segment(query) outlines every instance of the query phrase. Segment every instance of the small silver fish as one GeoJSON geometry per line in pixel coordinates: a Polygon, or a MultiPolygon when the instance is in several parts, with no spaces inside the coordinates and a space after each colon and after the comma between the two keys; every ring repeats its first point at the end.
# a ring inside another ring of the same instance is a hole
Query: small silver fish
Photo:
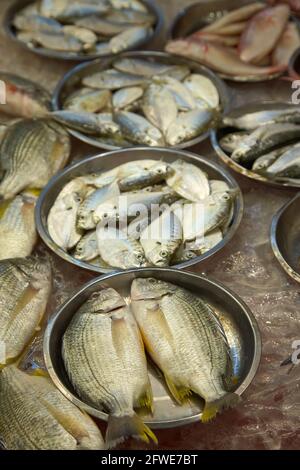
{"type": "Polygon", "coordinates": [[[168,144],[172,146],[176,146],[184,141],[193,139],[197,136],[206,131],[213,118],[212,112],[208,109],[197,109],[184,113],[179,113],[177,118],[169,127],[167,131],[166,138],[168,144]]]}
{"type": "Polygon", "coordinates": [[[124,135],[126,139],[127,138],[135,143],[148,145],[151,146],[164,146],[164,141],[162,133],[148,121],[143,117],[139,115],[129,112],[123,112],[115,112],[115,121],[120,125],[121,131],[124,135]]]}
{"type": "Polygon", "coordinates": [[[88,88],[84,88],[80,90],[75,92],[68,96],[64,103],[64,109],[71,111],[82,112],[80,111],[86,112],[95,113],[100,111],[109,105],[111,101],[111,92],[108,90],[97,90],[88,88]]]}
{"type": "Polygon", "coordinates": [[[250,135],[250,131],[238,131],[240,132],[235,132],[227,134],[223,137],[220,140],[220,145],[223,150],[230,153],[234,152],[238,147],[243,140],[250,135]]]}
{"type": "Polygon", "coordinates": [[[87,86],[94,88],[114,90],[121,88],[132,86],[138,86],[144,84],[145,80],[142,76],[136,76],[132,74],[121,72],[113,69],[109,69],[102,72],[98,72],[94,74],[87,76],[83,78],[82,83],[87,86]]]}
{"type": "Polygon", "coordinates": [[[116,54],[126,50],[138,47],[142,43],[149,38],[152,32],[152,29],[146,26],[135,26],[126,30],[115,36],[110,40],[110,46],[112,53],[116,54]]]}
{"type": "Polygon", "coordinates": [[[90,261],[96,259],[99,254],[96,230],[93,230],[93,231],[86,233],[77,244],[74,253],[74,257],[77,259],[84,261],[90,261]]]}
{"type": "Polygon", "coordinates": [[[294,178],[300,178],[300,144],[298,144],[283,153],[272,165],[268,167],[266,171],[266,175],[270,177],[276,177],[280,176],[294,178]]]}
{"type": "Polygon", "coordinates": [[[143,99],[142,109],[146,118],[155,126],[161,130],[164,135],[166,134],[168,129],[172,122],[176,121],[177,115],[177,106],[176,101],[174,97],[170,91],[165,86],[157,84],[150,84],[146,90],[143,99]]]}
{"type": "Polygon", "coordinates": [[[115,110],[120,110],[125,108],[134,103],[138,100],[143,96],[144,92],[143,88],[135,86],[136,87],[131,87],[123,88],[119,90],[116,91],[113,96],[112,103],[115,110]]]}

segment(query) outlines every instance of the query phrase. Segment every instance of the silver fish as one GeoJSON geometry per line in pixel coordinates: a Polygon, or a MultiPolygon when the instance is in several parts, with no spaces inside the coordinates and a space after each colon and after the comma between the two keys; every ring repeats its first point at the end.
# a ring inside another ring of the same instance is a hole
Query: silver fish
{"type": "Polygon", "coordinates": [[[26,31],[51,31],[49,32],[61,31],[62,27],[60,23],[55,20],[51,18],[47,18],[36,14],[28,15],[23,15],[22,13],[17,15],[13,18],[13,25],[18,29],[26,31]]]}
{"type": "Polygon", "coordinates": [[[250,131],[241,131],[239,132],[235,132],[227,134],[223,137],[220,140],[220,145],[223,150],[230,153],[234,152],[238,147],[243,140],[250,135],[250,131]]]}
{"type": "Polygon", "coordinates": [[[164,140],[161,132],[142,116],[129,112],[115,112],[115,121],[120,125],[121,131],[127,139],[135,143],[139,144],[143,144],[151,146],[164,146],[164,140]]]}
{"type": "Polygon", "coordinates": [[[182,83],[180,81],[168,76],[159,76],[154,78],[155,83],[161,84],[166,87],[166,88],[172,95],[177,105],[179,111],[190,111],[196,108],[196,102],[193,96],[187,87],[182,83]]]}
{"type": "Polygon", "coordinates": [[[152,62],[144,59],[132,58],[128,58],[124,57],[116,60],[113,64],[114,68],[122,72],[135,74],[136,75],[152,77],[158,75],[169,72],[174,66],[157,62],[152,62]]]}
{"type": "Polygon", "coordinates": [[[290,145],[288,145],[272,151],[256,159],[254,163],[253,162],[252,170],[254,171],[263,172],[276,161],[278,157],[279,157],[289,149],[293,147],[290,145]]]}
{"type": "Polygon", "coordinates": [[[86,16],[77,20],[76,21],[76,25],[82,27],[86,28],[100,35],[105,37],[110,38],[127,30],[130,25],[121,23],[117,23],[110,21],[106,15],[105,17],[93,16],[86,16]]]}
{"type": "Polygon", "coordinates": [[[139,189],[165,181],[167,177],[173,174],[174,170],[171,166],[164,162],[158,162],[152,166],[148,169],[142,169],[137,171],[137,173],[130,174],[130,175],[120,179],[118,184],[121,191],[127,191],[139,189]]]}
{"type": "Polygon", "coordinates": [[[99,254],[96,230],[95,230],[85,234],[81,239],[76,246],[74,253],[74,257],[77,259],[84,261],[90,261],[96,259],[99,254]]]}
{"type": "Polygon", "coordinates": [[[116,136],[121,133],[120,132],[120,127],[117,123],[113,121],[113,117],[112,113],[105,113],[101,112],[103,113],[98,113],[97,116],[98,123],[100,127],[100,131],[101,135],[108,136],[116,136]]]}
{"type": "Polygon", "coordinates": [[[67,25],[63,27],[63,32],[67,35],[72,36],[78,39],[78,40],[82,42],[84,50],[88,50],[95,45],[97,41],[97,37],[96,34],[88,29],[74,25],[67,25]]]}
{"type": "Polygon", "coordinates": [[[110,21],[114,23],[123,24],[127,25],[127,27],[131,25],[146,25],[144,24],[150,25],[154,24],[156,19],[154,15],[148,11],[133,10],[132,8],[123,8],[120,10],[112,9],[106,14],[106,18],[110,21]]]}
{"type": "Polygon", "coordinates": [[[197,109],[184,113],[180,113],[175,121],[169,126],[166,137],[167,143],[172,146],[176,146],[184,141],[193,139],[197,136],[206,131],[213,118],[212,112],[208,109],[197,109]]]}
{"type": "Polygon", "coordinates": [[[50,113],[51,118],[68,128],[74,129],[83,132],[87,134],[97,135],[101,135],[101,128],[97,117],[94,113],[90,112],[67,110],[60,110],[58,111],[54,111],[50,113]]]}
{"type": "Polygon", "coordinates": [[[266,173],[267,176],[274,177],[280,176],[294,178],[300,178],[300,144],[298,144],[283,153],[272,165],[267,168],[266,173]]]}
{"type": "Polygon", "coordinates": [[[109,105],[111,101],[111,92],[108,90],[96,90],[88,88],[84,88],[81,90],[75,92],[68,96],[64,103],[64,108],[71,111],[82,112],[80,111],[95,113],[100,111],[109,105]]]}
{"type": "Polygon", "coordinates": [[[83,45],[81,41],[73,36],[68,35],[61,31],[26,31],[20,33],[17,35],[19,39],[28,43],[30,42],[34,45],[38,44],[43,47],[53,50],[65,52],[79,52],[83,49],[83,45]]]}
{"type": "Polygon", "coordinates": [[[290,107],[290,108],[259,111],[245,114],[241,116],[237,117],[225,116],[223,119],[223,125],[235,127],[238,129],[247,130],[253,130],[260,126],[268,124],[277,123],[293,123],[297,124],[300,123],[300,112],[295,105],[295,107],[290,107]]]}
{"type": "Polygon", "coordinates": [[[96,4],[87,1],[83,3],[75,3],[73,4],[69,2],[62,12],[55,16],[59,21],[66,22],[72,22],[78,18],[85,17],[91,15],[98,15],[105,14],[108,10],[108,5],[105,5],[105,3],[100,2],[96,4]]]}
{"type": "Polygon", "coordinates": [[[87,76],[83,78],[82,83],[87,86],[94,88],[114,90],[121,88],[132,86],[136,86],[143,85],[145,81],[143,77],[125,73],[113,69],[109,69],[102,72],[98,72],[94,74],[87,76]]]}
{"type": "Polygon", "coordinates": [[[118,90],[114,93],[112,103],[115,110],[118,110],[123,109],[134,103],[138,100],[143,96],[144,92],[143,88],[139,87],[127,87],[129,88],[125,88],[118,90]]]}
{"type": "Polygon", "coordinates": [[[153,30],[147,26],[136,26],[130,28],[111,38],[110,42],[110,46],[112,53],[116,54],[129,49],[136,47],[149,38],[153,30]]]}
{"type": "Polygon", "coordinates": [[[216,108],[219,106],[220,100],[219,94],[217,88],[210,79],[203,75],[197,74],[190,74],[184,81],[184,85],[189,89],[196,101],[198,100],[206,102],[211,108],[216,108]]]}
{"type": "Polygon", "coordinates": [[[175,98],[172,94],[165,86],[156,84],[150,84],[146,90],[143,99],[142,109],[146,118],[155,126],[161,130],[165,135],[172,122],[176,120],[177,114],[177,106],[175,98]]]}
{"type": "Polygon", "coordinates": [[[187,163],[182,160],[178,160],[171,164],[172,169],[174,170],[174,174],[169,176],[166,181],[169,186],[180,196],[185,199],[196,202],[204,199],[209,196],[210,190],[209,184],[207,176],[201,169],[196,166],[192,164],[187,163]]]}
{"type": "Polygon", "coordinates": [[[113,9],[120,10],[127,9],[131,9],[135,11],[146,12],[144,13],[148,12],[147,6],[138,0],[109,0],[110,3],[113,9]]]}

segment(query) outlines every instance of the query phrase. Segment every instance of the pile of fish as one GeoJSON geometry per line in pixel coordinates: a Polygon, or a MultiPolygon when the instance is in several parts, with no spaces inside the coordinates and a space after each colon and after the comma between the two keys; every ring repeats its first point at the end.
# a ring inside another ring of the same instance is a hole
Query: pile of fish
{"type": "Polygon", "coordinates": [[[291,11],[287,3],[274,6],[268,6],[264,3],[254,2],[249,5],[233,10],[185,38],[170,41],[166,47],[166,51],[187,57],[197,61],[220,73],[234,77],[253,78],[275,74],[286,70],[290,59],[293,53],[300,45],[300,36],[297,23],[289,20],[291,11]]]}
{"type": "Polygon", "coordinates": [[[223,120],[223,124],[229,128],[228,132],[220,140],[220,145],[224,151],[230,154],[233,161],[246,168],[261,175],[270,180],[288,183],[300,184],[300,112],[299,107],[293,106],[285,108],[277,108],[274,104],[274,109],[270,110],[252,112],[236,117],[226,116],[223,120]]]}
{"type": "Polygon", "coordinates": [[[177,264],[194,258],[210,250],[222,240],[233,220],[233,203],[237,192],[229,188],[226,182],[219,180],[209,180],[207,176],[199,167],[181,160],[171,163],[155,160],[136,160],[121,165],[105,172],[80,176],[68,182],[59,193],[48,215],[47,224],[49,235],[56,244],[75,258],[102,268],[111,269],[116,268],[123,269],[146,266],[165,266],[177,264]]]}
{"type": "Polygon", "coordinates": [[[12,20],[12,25],[15,29],[18,39],[24,42],[30,47],[38,47],[54,51],[64,52],[74,56],[95,54],[100,55],[116,54],[127,49],[132,49],[147,41],[152,35],[157,19],[144,3],[138,0],[75,0],[38,0],[19,11],[12,20]]]}
{"type": "Polygon", "coordinates": [[[205,404],[201,420],[206,422],[212,419],[224,408],[235,405],[240,398],[232,392],[234,381],[230,349],[224,330],[212,307],[206,301],[187,290],[170,283],[151,278],[136,278],[131,285],[131,302],[127,303],[114,289],[108,287],[93,293],[74,315],[64,334],[62,344],[62,356],[68,376],[78,395],[85,403],[109,414],[106,438],[106,443],[110,448],[130,436],[141,439],[147,442],[151,439],[156,442],[156,437],[135,412],[143,408],[150,413],[154,412],[153,393],[148,373],[144,345],[151,358],[162,372],[171,395],[178,404],[183,404],[193,392],[205,400],[205,404]]]}
{"type": "Polygon", "coordinates": [[[100,137],[100,141],[109,143],[118,147],[126,147],[134,145],[165,146],[174,146],[199,136],[215,125],[220,109],[220,100],[218,90],[212,81],[204,75],[194,73],[185,65],[172,65],[145,59],[121,57],[114,62],[111,68],[85,76],[82,80],[80,85],[68,95],[64,97],[63,105],[64,111],[53,112],[51,116],[64,125],[95,137],[100,137]]]}

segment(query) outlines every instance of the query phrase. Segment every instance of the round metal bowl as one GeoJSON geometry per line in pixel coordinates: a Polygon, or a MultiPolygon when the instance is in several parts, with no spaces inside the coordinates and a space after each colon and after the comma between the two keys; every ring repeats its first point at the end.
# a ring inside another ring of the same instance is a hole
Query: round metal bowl
{"type": "Polygon", "coordinates": [[[300,194],[297,194],[292,200],[287,202],[277,213],[273,218],[271,226],[270,238],[273,251],[282,268],[286,271],[288,275],[296,281],[300,283],[300,194]]]}
{"type": "MultiPolygon", "coordinates": [[[[22,9],[28,5],[37,1],[38,0],[17,0],[9,7],[4,18],[3,25],[6,34],[13,40],[25,48],[39,55],[60,60],[80,62],[92,60],[101,57],[107,57],[109,54],[103,55],[98,53],[90,54],[82,54],[75,52],[57,51],[41,47],[29,47],[25,42],[18,39],[15,28],[12,23],[14,16],[22,9]]],[[[150,47],[153,43],[157,41],[161,33],[164,23],[164,19],[162,11],[156,3],[149,0],[139,0],[146,5],[149,10],[156,18],[156,23],[154,27],[153,32],[147,39],[139,42],[135,47],[128,49],[129,50],[150,47]]]]}
{"type": "MultiPolygon", "coordinates": [[[[175,39],[183,38],[202,28],[220,18],[231,11],[246,5],[253,3],[253,0],[226,0],[226,2],[223,0],[203,0],[203,1],[193,4],[183,9],[176,17],[170,28],[168,36],[170,40],[175,39]]],[[[236,76],[219,73],[219,76],[227,80],[239,82],[258,82],[272,80],[283,74],[282,72],[260,76],[236,76]]],[[[294,17],[290,17],[295,21],[298,26],[299,24],[298,20],[294,17]]]]}
{"type": "MultiPolygon", "coordinates": [[[[208,69],[190,60],[171,55],[167,53],[152,51],[140,51],[136,52],[127,52],[119,54],[117,58],[138,58],[147,59],[151,61],[157,61],[164,64],[177,65],[187,65],[195,73],[201,74],[209,78],[214,84],[219,92],[221,107],[223,114],[228,109],[230,102],[230,96],[228,88],[220,78],[208,69]]],[[[67,73],[60,81],[53,92],[52,105],[54,110],[62,109],[62,104],[65,98],[81,81],[83,77],[110,68],[112,63],[116,60],[116,55],[105,59],[99,59],[87,64],[80,64],[67,73]]],[[[89,136],[77,131],[70,130],[71,134],[86,143],[107,150],[113,150],[121,148],[119,146],[100,138],[96,138],[89,136]]],[[[195,145],[206,139],[210,135],[208,131],[191,140],[185,141],[175,147],[178,148],[187,148],[195,145]]],[[[134,143],[132,146],[136,146],[134,143]]]]}
{"type": "MultiPolygon", "coordinates": [[[[298,188],[299,190],[300,185],[295,184],[292,182],[279,182],[273,181],[240,165],[234,161],[232,159],[221,147],[219,142],[226,134],[234,131],[234,128],[228,127],[222,127],[217,130],[211,130],[211,142],[215,151],[224,163],[236,172],[244,176],[273,187],[286,188],[298,188]]],[[[238,117],[246,113],[252,112],[286,108],[290,106],[293,107],[292,103],[276,102],[267,101],[265,102],[256,102],[241,106],[231,111],[227,115],[229,116],[238,117]]]]}
{"type": "MultiPolygon", "coordinates": [[[[54,383],[65,396],[75,404],[92,415],[103,420],[107,420],[108,415],[102,411],[94,408],[83,402],[76,393],[67,376],[64,366],[61,353],[62,345],[62,338],[74,314],[93,292],[106,287],[111,287],[115,289],[126,298],[130,298],[130,287],[133,280],[138,277],[154,277],[161,280],[168,281],[190,290],[196,295],[203,297],[212,305],[221,321],[228,339],[233,360],[234,372],[238,379],[235,392],[240,395],[248,388],[256,373],[261,358],[261,341],[259,329],[256,320],[247,306],[232,292],[220,284],[205,277],[172,269],[153,269],[143,268],[119,273],[115,273],[92,280],[63,305],[50,321],[46,330],[44,338],[44,356],[47,369],[54,383]]],[[[203,407],[203,401],[197,398],[193,398],[184,406],[177,405],[170,397],[164,384],[158,376],[157,371],[149,366],[149,374],[154,396],[154,414],[142,418],[153,428],[165,428],[179,426],[200,420],[203,407]]]]}
{"type": "Polygon", "coordinates": [[[300,48],[298,48],[294,53],[291,58],[289,64],[289,75],[293,78],[297,80],[300,80],[300,48]]]}
{"type": "Polygon", "coordinates": [[[175,266],[178,268],[183,269],[201,262],[209,258],[222,249],[232,238],[237,230],[242,218],[243,210],[243,200],[241,192],[235,180],[226,170],[214,163],[208,161],[204,158],[188,152],[176,150],[155,148],[144,148],[124,149],[94,156],[83,160],[68,167],[53,177],[43,191],[37,202],[35,216],[37,229],[40,236],[48,247],[64,260],[76,265],[87,270],[99,273],[108,273],[112,270],[98,267],[76,259],[56,245],[49,235],[47,224],[48,214],[59,193],[66,183],[78,176],[101,171],[106,171],[126,162],[145,159],[163,160],[170,163],[180,159],[199,167],[208,175],[210,179],[219,179],[225,181],[229,186],[237,192],[237,196],[235,200],[234,207],[233,219],[230,227],[222,241],[211,250],[200,256],[175,266]]]}

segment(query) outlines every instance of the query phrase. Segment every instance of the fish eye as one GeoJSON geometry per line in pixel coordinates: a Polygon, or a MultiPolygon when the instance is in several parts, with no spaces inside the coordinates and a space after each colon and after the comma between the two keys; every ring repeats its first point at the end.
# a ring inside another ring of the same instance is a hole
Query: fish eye
{"type": "Polygon", "coordinates": [[[138,254],[137,257],[137,259],[141,260],[145,259],[144,258],[143,254],[138,254]]]}
{"type": "Polygon", "coordinates": [[[108,216],[107,212],[106,214],[105,212],[103,215],[104,218],[107,218],[108,216]]]}
{"type": "Polygon", "coordinates": [[[227,194],[223,194],[222,197],[222,198],[224,201],[228,201],[230,198],[231,197],[227,194]]]}
{"type": "Polygon", "coordinates": [[[188,255],[186,255],[188,259],[192,259],[194,256],[194,254],[190,252],[188,253],[186,254],[188,255]]]}
{"type": "Polygon", "coordinates": [[[160,254],[163,258],[166,258],[168,256],[168,252],[164,250],[162,250],[161,249],[160,254]]]}
{"type": "Polygon", "coordinates": [[[151,279],[150,277],[149,282],[153,284],[157,282],[156,279],[152,278],[151,279]]]}

